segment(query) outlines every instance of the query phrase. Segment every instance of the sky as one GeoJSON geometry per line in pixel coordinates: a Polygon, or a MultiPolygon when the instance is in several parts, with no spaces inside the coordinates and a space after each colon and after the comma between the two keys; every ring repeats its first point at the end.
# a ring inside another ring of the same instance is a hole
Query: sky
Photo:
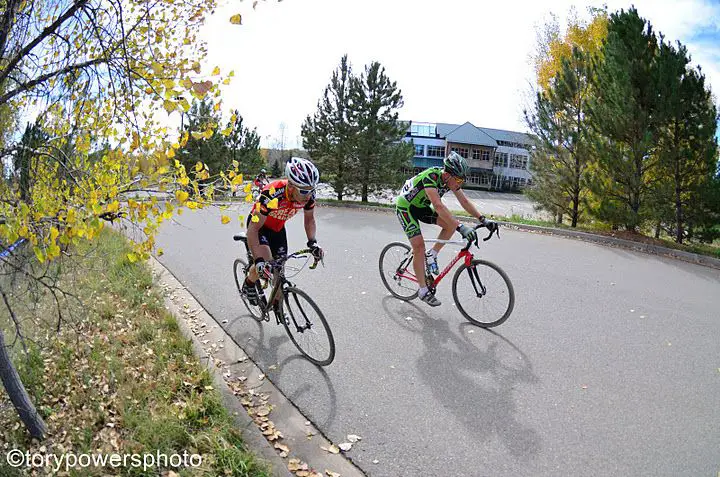
{"type": "Polygon", "coordinates": [[[225,0],[205,25],[202,36],[208,43],[208,70],[218,65],[224,73],[234,69],[235,76],[223,94],[225,111],[237,108],[248,126],[257,128],[263,147],[275,147],[284,124],[287,147],[301,146],[301,124],[308,115],[312,114],[343,54],[347,54],[354,71],[359,74],[371,61],[379,61],[402,92],[405,104],[400,111],[400,119],[424,122],[462,123],[469,121],[477,126],[518,131],[527,131],[522,111],[529,106],[534,76],[531,58],[536,49],[538,29],[550,19],[550,13],[557,15],[563,27],[572,5],[581,18],[587,18],[587,7],[606,5],[610,12],[635,5],[639,13],[670,41],[686,44],[694,65],[700,64],[716,97],[720,99],[720,0],[648,0],[595,2],[587,0],[500,1],[486,2],[463,0],[308,0],[259,1],[253,10],[253,0],[225,0]],[[242,16],[242,25],[230,24],[229,17],[239,12],[242,16]]]}

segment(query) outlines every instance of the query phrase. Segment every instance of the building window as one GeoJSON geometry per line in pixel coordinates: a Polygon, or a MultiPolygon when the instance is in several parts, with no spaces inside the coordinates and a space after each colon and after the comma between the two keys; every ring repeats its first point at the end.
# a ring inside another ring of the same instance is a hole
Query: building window
{"type": "Polygon", "coordinates": [[[489,161],[489,151],[485,150],[483,151],[482,152],[482,160],[487,161],[489,161]]]}
{"type": "Polygon", "coordinates": [[[425,124],[419,123],[421,124],[411,124],[411,135],[413,136],[436,137],[436,128],[435,124],[425,124]]]}
{"type": "Polygon", "coordinates": [[[415,150],[414,155],[417,156],[424,156],[424,145],[416,145],[414,146],[415,150]]]}
{"type": "Polygon", "coordinates": [[[510,168],[521,169],[526,170],[527,168],[528,157],[523,155],[510,154],[510,168]]]}
{"type": "Polygon", "coordinates": [[[456,152],[462,156],[463,158],[467,159],[469,155],[469,150],[466,148],[451,148],[452,153],[453,152],[456,152]]]}
{"type": "Polygon", "coordinates": [[[473,149],[472,152],[472,159],[476,160],[480,160],[482,151],[478,149],[473,149]]]}
{"type": "Polygon", "coordinates": [[[501,167],[508,167],[508,153],[496,152],[495,151],[494,166],[501,167]]]}
{"type": "Polygon", "coordinates": [[[430,157],[437,157],[444,158],[445,154],[445,147],[441,146],[431,146],[430,144],[427,148],[427,156],[430,157]]]}

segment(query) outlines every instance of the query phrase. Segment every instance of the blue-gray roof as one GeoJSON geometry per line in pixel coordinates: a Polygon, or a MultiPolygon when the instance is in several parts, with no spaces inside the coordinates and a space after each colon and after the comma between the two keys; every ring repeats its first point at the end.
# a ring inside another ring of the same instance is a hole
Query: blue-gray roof
{"type": "Polygon", "coordinates": [[[490,147],[498,147],[497,141],[480,129],[476,127],[469,122],[467,122],[451,131],[445,136],[447,141],[456,143],[476,145],[480,145],[490,147]]]}
{"type": "Polygon", "coordinates": [[[532,145],[534,142],[533,136],[525,133],[481,127],[480,129],[493,138],[497,141],[502,141],[518,143],[523,144],[532,145]]]}
{"type": "MultiPolygon", "coordinates": [[[[451,142],[480,145],[491,147],[498,147],[497,141],[503,141],[507,142],[531,145],[534,143],[534,137],[530,134],[519,132],[474,126],[471,122],[467,122],[461,125],[449,123],[435,123],[438,136],[451,142]]],[[[410,131],[410,125],[406,131],[410,131]]]]}

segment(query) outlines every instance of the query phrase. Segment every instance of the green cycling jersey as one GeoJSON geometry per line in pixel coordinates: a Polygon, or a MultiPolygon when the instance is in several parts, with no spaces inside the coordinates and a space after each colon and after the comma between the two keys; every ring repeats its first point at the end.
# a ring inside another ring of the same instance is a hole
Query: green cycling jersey
{"type": "Polygon", "coordinates": [[[436,188],[439,195],[441,198],[449,189],[446,184],[443,184],[442,179],[443,167],[432,167],[423,171],[406,181],[397,198],[396,203],[398,207],[409,208],[411,205],[417,207],[422,208],[431,207],[431,202],[426,193],[425,188],[436,188]]]}

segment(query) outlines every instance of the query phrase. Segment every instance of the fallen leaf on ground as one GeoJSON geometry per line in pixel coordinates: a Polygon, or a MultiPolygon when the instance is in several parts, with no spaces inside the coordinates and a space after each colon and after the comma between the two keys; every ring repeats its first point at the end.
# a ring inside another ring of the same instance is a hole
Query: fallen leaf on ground
{"type": "Polygon", "coordinates": [[[351,443],[354,443],[362,439],[360,436],[352,434],[351,434],[347,436],[347,440],[351,443]]]}
{"type": "Polygon", "coordinates": [[[340,477],[341,474],[334,472],[331,471],[327,469],[326,468],[325,473],[326,473],[328,477],[340,477]]]}
{"type": "Polygon", "coordinates": [[[327,447],[321,446],[321,449],[333,454],[339,454],[340,450],[337,446],[333,445],[329,446],[331,447],[327,447]]]}
{"type": "Polygon", "coordinates": [[[343,451],[347,451],[351,450],[352,446],[352,444],[348,442],[344,443],[340,443],[338,447],[343,451]]]}

